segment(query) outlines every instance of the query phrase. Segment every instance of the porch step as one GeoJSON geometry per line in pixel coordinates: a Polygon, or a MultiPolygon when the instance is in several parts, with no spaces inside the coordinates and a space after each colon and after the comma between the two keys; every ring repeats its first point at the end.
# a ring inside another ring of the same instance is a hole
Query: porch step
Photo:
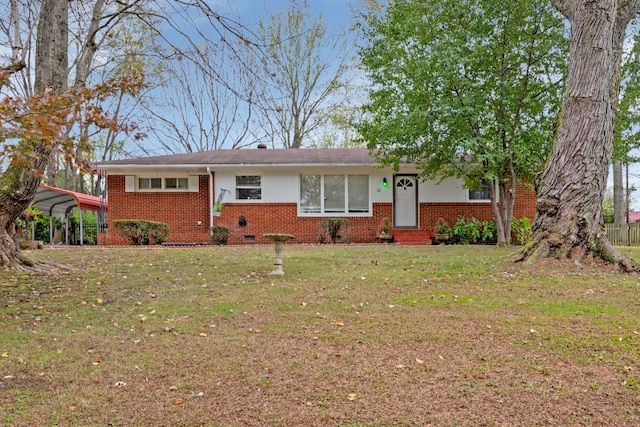
{"type": "Polygon", "coordinates": [[[393,229],[394,242],[401,245],[431,245],[431,240],[432,232],[426,230],[412,229],[393,229]]]}

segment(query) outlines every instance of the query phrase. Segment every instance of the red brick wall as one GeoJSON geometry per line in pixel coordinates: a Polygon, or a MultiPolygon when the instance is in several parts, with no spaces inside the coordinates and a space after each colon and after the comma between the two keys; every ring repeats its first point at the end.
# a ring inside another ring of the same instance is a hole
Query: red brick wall
{"type": "Polygon", "coordinates": [[[118,234],[113,225],[113,220],[120,219],[140,219],[163,222],[168,224],[170,229],[168,240],[174,242],[207,243],[209,239],[209,214],[208,205],[209,201],[208,176],[199,176],[199,192],[125,192],[125,176],[108,176],[107,184],[108,196],[108,231],[104,240],[104,244],[127,244],[126,240],[118,234]],[[202,221],[202,225],[198,226],[196,221],[202,221]]]}
{"type": "MultiPolygon", "coordinates": [[[[113,219],[143,219],[168,223],[170,229],[168,241],[174,242],[205,243],[209,241],[209,193],[207,176],[199,176],[199,193],[181,192],[125,192],[125,176],[108,176],[108,222],[109,232],[101,243],[110,244],[124,244],[128,243],[115,230],[112,223],[113,219]],[[202,226],[197,225],[198,220],[202,221],[202,226]]],[[[220,217],[214,217],[214,225],[221,225],[229,228],[230,233],[229,244],[271,243],[262,235],[268,233],[286,233],[295,235],[294,243],[316,243],[320,223],[324,217],[297,217],[297,203],[225,203],[220,217]],[[246,226],[239,226],[239,216],[244,216],[248,222],[246,226]],[[253,236],[253,240],[246,236],[253,236]]],[[[472,216],[482,221],[494,219],[489,202],[475,202],[473,203],[420,203],[420,229],[431,230],[437,219],[443,216],[452,226],[459,216],[468,217],[472,216]]],[[[380,221],[385,216],[392,220],[392,203],[374,203],[372,217],[348,217],[351,243],[370,243],[375,241],[380,221]]],[[[535,215],[535,196],[533,192],[523,187],[518,187],[514,212],[515,219],[526,215],[533,219],[535,215]]]]}
{"type": "MultiPolygon", "coordinates": [[[[321,221],[326,217],[297,217],[297,203],[264,203],[256,204],[224,203],[221,217],[214,217],[214,225],[220,225],[229,228],[230,233],[229,244],[239,244],[252,243],[244,236],[253,236],[256,243],[269,243],[270,241],[262,237],[265,233],[282,233],[295,235],[294,243],[316,243],[321,221]],[[244,216],[247,221],[246,226],[239,226],[239,216],[244,216]]],[[[391,203],[373,203],[373,217],[346,217],[349,224],[349,243],[367,243],[374,242],[378,232],[378,225],[384,216],[391,218],[391,203]]]]}
{"type": "MultiPolygon", "coordinates": [[[[494,219],[490,202],[451,203],[420,203],[420,228],[428,230],[432,230],[435,223],[438,218],[442,217],[452,226],[459,217],[474,217],[481,221],[489,221],[494,219]]],[[[516,189],[516,201],[514,207],[514,218],[519,218],[526,216],[533,220],[535,216],[536,206],[536,199],[535,194],[532,190],[519,185],[516,189]]]]}

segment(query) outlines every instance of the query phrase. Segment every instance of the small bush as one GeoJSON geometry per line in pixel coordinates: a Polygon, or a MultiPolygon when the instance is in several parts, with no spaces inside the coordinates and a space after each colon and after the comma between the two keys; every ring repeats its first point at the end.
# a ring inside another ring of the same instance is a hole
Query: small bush
{"type": "Polygon", "coordinates": [[[434,226],[434,233],[437,234],[447,234],[451,233],[451,228],[448,223],[444,218],[440,217],[441,218],[438,218],[434,226]]]}
{"type": "Polygon", "coordinates": [[[318,243],[327,243],[327,239],[334,244],[338,241],[338,237],[340,237],[341,242],[348,242],[349,238],[348,234],[348,221],[344,218],[324,218],[320,223],[317,238],[318,243]]]}
{"type": "Polygon", "coordinates": [[[452,235],[454,243],[464,244],[463,245],[476,243],[481,238],[481,225],[480,221],[473,217],[467,218],[459,217],[456,221],[452,228],[452,235]]]}
{"type": "Polygon", "coordinates": [[[165,223],[157,222],[152,225],[149,229],[148,235],[152,240],[154,244],[161,244],[167,241],[168,237],[169,230],[169,226],[165,223]]]}
{"type": "Polygon", "coordinates": [[[526,244],[531,240],[532,236],[532,227],[531,220],[527,217],[523,217],[519,219],[513,219],[511,229],[515,238],[515,242],[514,243],[522,245],[526,244]]]}
{"type": "Polygon", "coordinates": [[[488,244],[497,242],[497,230],[495,221],[483,221],[480,226],[481,232],[480,239],[482,243],[488,244]]]}
{"type": "Polygon", "coordinates": [[[217,245],[227,245],[229,238],[229,228],[222,226],[213,226],[210,230],[210,244],[217,245]]]}
{"type": "Polygon", "coordinates": [[[380,222],[378,229],[379,232],[385,234],[390,234],[393,228],[390,219],[387,217],[383,217],[380,222]]]}
{"type": "Polygon", "coordinates": [[[165,223],[153,221],[141,220],[114,220],[113,222],[114,226],[122,236],[128,239],[131,244],[136,245],[140,245],[145,237],[153,239],[154,244],[160,244],[167,240],[169,229],[168,225],[165,223]]]}

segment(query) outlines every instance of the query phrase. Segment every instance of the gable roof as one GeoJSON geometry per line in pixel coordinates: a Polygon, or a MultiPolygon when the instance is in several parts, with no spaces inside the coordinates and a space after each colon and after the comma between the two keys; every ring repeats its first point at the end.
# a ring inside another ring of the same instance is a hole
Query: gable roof
{"type": "Polygon", "coordinates": [[[321,149],[232,149],[149,157],[101,162],[96,165],[101,169],[108,169],[112,167],[135,166],[203,166],[230,165],[376,165],[375,159],[369,155],[369,150],[365,148],[325,148],[321,149]]]}

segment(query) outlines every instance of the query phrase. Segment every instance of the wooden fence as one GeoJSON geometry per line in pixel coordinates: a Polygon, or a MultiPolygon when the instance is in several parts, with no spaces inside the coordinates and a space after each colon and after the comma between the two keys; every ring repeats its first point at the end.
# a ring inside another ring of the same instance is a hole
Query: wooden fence
{"type": "Polygon", "coordinates": [[[640,222],[636,222],[629,224],[605,224],[605,227],[608,239],[615,245],[621,246],[625,245],[629,246],[634,245],[640,245],[640,222]]]}

